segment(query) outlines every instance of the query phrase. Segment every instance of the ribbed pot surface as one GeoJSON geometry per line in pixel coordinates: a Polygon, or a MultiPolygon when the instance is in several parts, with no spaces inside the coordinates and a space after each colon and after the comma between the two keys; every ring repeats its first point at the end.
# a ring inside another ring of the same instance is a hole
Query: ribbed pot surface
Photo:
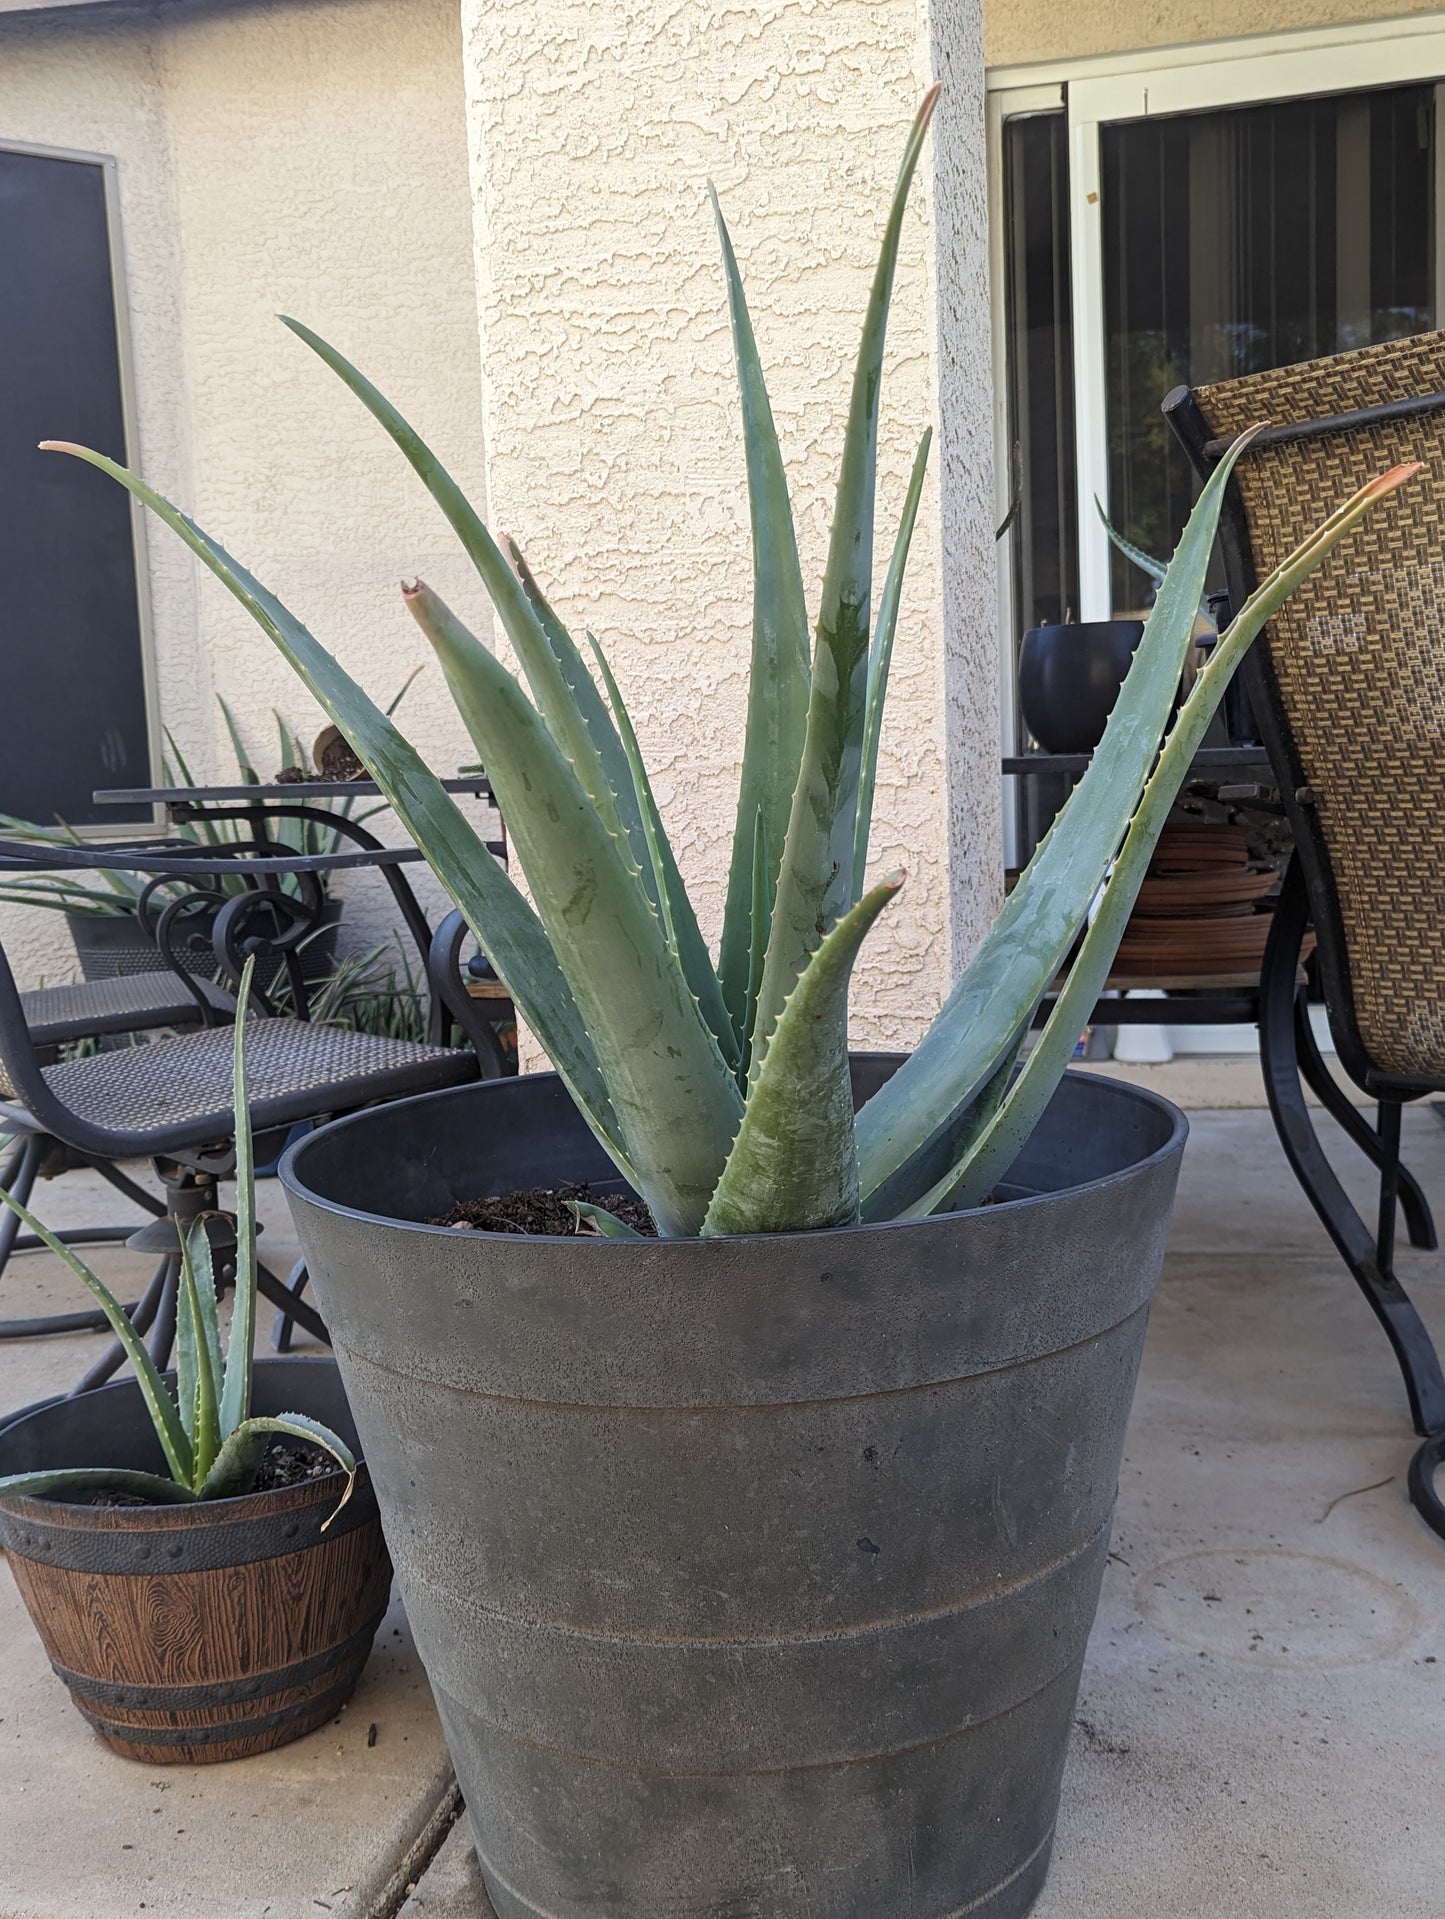
{"type": "MultiPolygon", "coordinates": [[[[1105,1557],[1124,1431],[1186,1130],[1181,1114],[1152,1096],[1103,1080],[1069,1077],[1002,1193],[1036,1195],[926,1222],[771,1237],[663,1242],[525,1239],[426,1226],[458,1198],[574,1178],[618,1191],[618,1179],[553,1076],[476,1085],[359,1114],[309,1137],[289,1154],[282,1172],[377,1489],[389,1543],[468,1805],[487,1887],[501,1919],[750,1919],[1023,1914],[1043,1885],[1079,1672],[1105,1557]]],[[[860,1091],[872,1090],[896,1061],[859,1060],[860,1091]]]]}

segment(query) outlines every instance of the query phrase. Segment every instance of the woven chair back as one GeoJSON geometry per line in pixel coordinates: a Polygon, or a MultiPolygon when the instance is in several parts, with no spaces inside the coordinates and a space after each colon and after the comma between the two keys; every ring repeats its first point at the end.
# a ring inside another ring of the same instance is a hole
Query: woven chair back
{"type": "MultiPolygon", "coordinates": [[[[1333,876],[1358,1035],[1378,1071],[1410,1078],[1445,1079],[1445,409],[1248,450],[1235,470],[1257,579],[1261,579],[1365,480],[1403,461],[1422,460],[1426,470],[1343,541],[1275,616],[1261,640],[1281,715],[1291,736],[1333,876]]],[[[1203,387],[1195,394],[1213,435],[1228,439],[1257,421],[1281,428],[1445,391],[1445,333],[1436,333],[1203,387]]]]}

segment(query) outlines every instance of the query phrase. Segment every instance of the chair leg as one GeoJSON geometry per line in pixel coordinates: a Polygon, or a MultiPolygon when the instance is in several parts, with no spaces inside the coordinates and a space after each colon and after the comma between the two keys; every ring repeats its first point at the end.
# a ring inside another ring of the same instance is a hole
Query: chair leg
{"type": "MultiPolygon", "coordinates": [[[[271,1339],[273,1350],[281,1356],[291,1351],[295,1325],[294,1317],[284,1308],[278,1308],[273,1325],[271,1339]]],[[[305,1261],[301,1260],[296,1263],[288,1277],[286,1284],[287,1291],[304,1289],[307,1278],[305,1261]]]]}
{"type": "Polygon", "coordinates": [[[156,1217],[164,1216],[167,1210],[166,1203],[142,1187],[111,1162],[98,1158],[88,1158],[89,1165],[113,1187],[131,1200],[144,1211],[156,1217]]]}
{"type": "MultiPolygon", "coordinates": [[[[1321,1146],[1304,1096],[1297,1042],[1295,975],[1309,912],[1304,880],[1296,859],[1291,863],[1274,916],[1261,979],[1260,1018],[1262,1068],[1271,1111],[1283,1148],[1302,1187],[1387,1335],[1400,1367],[1416,1432],[1428,1437],[1445,1430],[1445,1378],[1433,1344],[1410,1299],[1387,1264],[1381,1266],[1379,1243],[1349,1200],[1321,1146]]],[[[1389,1201],[1391,1237],[1396,1194],[1392,1186],[1389,1201]]]]}
{"type": "MultiPolygon", "coordinates": [[[[106,1329],[108,1322],[98,1308],[70,1313],[34,1316],[0,1321],[0,1341],[27,1339],[55,1334],[106,1329]]],[[[38,1135],[28,1135],[0,1170],[0,1184],[22,1204],[28,1205],[46,1149],[46,1141],[38,1135]]],[[[0,1276],[4,1272],[13,1253],[39,1248],[44,1244],[35,1234],[20,1234],[20,1215],[7,1206],[0,1210],[0,1276]]],[[[69,1229],[56,1236],[71,1245],[123,1239],[130,1229],[114,1228],[69,1229]]]]}
{"type": "MultiPolygon", "coordinates": [[[[40,1166],[45,1143],[38,1135],[30,1134],[25,1137],[0,1170],[0,1184],[22,1205],[28,1206],[40,1166]]],[[[22,1222],[19,1214],[7,1204],[0,1212],[0,1274],[4,1271],[16,1243],[22,1222]]]]}
{"type": "Polygon", "coordinates": [[[285,1282],[258,1262],[257,1283],[259,1292],[279,1308],[272,1335],[272,1343],[278,1353],[289,1352],[295,1324],[299,1324],[316,1338],[329,1345],[329,1333],[320,1314],[303,1299],[309,1277],[304,1260],[298,1262],[285,1282]]]}
{"type": "Polygon", "coordinates": [[[0,1184],[8,1190],[13,1190],[19,1169],[24,1159],[31,1136],[23,1135],[17,1139],[12,1139],[13,1148],[0,1167],[0,1184]]]}
{"type": "Polygon", "coordinates": [[[1380,1173],[1379,1204],[1376,1244],[1377,1263],[1382,1271],[1392,1271],[1395,1249],[1396,1211],[1400,1190],[1401,1102],[1382,1099],[1378,1105],[1378,1133],[1383,1151],[1380,1173]]]}
{"type": "Polygon", "coordinates": [[[1436,1474],[1445,1463],[1445,1430],[1430,1436],[1412,1458],[1406,1477],[1410,1500],[1423,1520],[1436,1534],[1445,1540],[1445,1506],[1436,1487],[1436,1474]]]}
{"type": "MultiPolygon", "coordinates": [[[[19,1340],[75,1332],[106,1331],[109,1322],[98,1308],[78,1312],[0,1320],[0,1341],[19,1340]]],[[[27,1205],[39,1170],[44,1161],[47,1143],[42,1136],[31,1135],[22,1140],[0,1170],[0,1184],[27,1205]]],[[[19,1233],[20,1219],[11,1209],[0,1210],[0,1276],[13,1253],[41,1250],[46,1243],[33,1233],[19,1233]]],[[[87,1158],[87,1162],[121,1192],[150,1213],[164,1213],[164,1205],[106,1161],[87,1158]]],[[[135,1229],[130,1227],[63,1228],[54,1235],[67,1247],[124,1242],[135,1229]]]]}
{"type": "MultiPolygon", "coordinates": [[[[1296,1001],[1296,1038],[1300,1070],[1307,1084],[1356,1147],[1383,1171],[1386,1154],[1382,1138],[1339,1087],[1319,1051],[1306,1003],[1302,997],[1296,1001]]],[[[1436,1250],[1439,1242],[1427,1198],[1415,1177],[1399,1162],[1398,1153],[1394,1156],[1400,1203],[1411,1245],[1419,1250],[1436,1250]]]]}

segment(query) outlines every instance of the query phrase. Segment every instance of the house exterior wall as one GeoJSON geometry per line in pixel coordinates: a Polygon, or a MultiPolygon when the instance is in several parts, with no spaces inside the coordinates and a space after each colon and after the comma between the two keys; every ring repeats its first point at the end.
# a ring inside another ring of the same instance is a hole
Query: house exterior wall
{"type": "Polygon", "coordinates": [[[737,246],[791,487],[810,613],[815,616],[859,327],[908,122],[946,43],[954,73],[908,213],[889,338],[880,451],[879,583],[919,435],[937,419],[941,383],[951,404],[913,549],[896,651],[875,818],[874,868],[907,867],[908,886],[865,946],[855,996],[860,1043],[911,1043],[994,910],[1001,869],[988,383],[987,341],[980,32],[976,5],[866,0],[750,7],[650,0],[464,0],[464,35],[482,325],[485,424],[494,521],[515,534],[574,630],[594,629],[611,655],[707,932],[720,923],[741,753],[751,618],[751,568],[743,451],[724,287],[705,181],[714,178],[737,246]],[[940,312],[960,350],[939,356],[940,312]]]}
{"type": "MultiPolygon", "coordinates": [[[[486,597],[445,521],[384,433],[321,361],[279,324],[280,312],[300,317],[366,371],[431,442],[483,513],[487,503],[457,0],[271,0],[166,20],[154,57],[167,105],[174,201],[179,229],[194,512],[292,608],[380,703],[388,702],[414,667],[425,665],[398,718],[435,769],[446,776],[475,757],[423,637],[401,602],[399,579],[421,572],[485,636],[491,633],[486,597]]],[[[233,597],[203,573],[195,637],[215,689],[235,710],[264,774],[279,766],[274,708],[310,743],[326,718],[233,597]]],[[[352,944],[374,944],[391,924],[384,884],[374,873],[345,880],[352,944]]],[[[214,702],[207,718],[212,761],[230,774],[233,763],[214,702]]],[[[413,875],[434,906],[442,895],[413,875]]],[[[395,827],[387,813],[372,828],[395,827]]]]}
{"type": "MultiPolygon", "coordinates": [[[[456,0],[262,0],[212,11],[91,9],[0,18],[0,139],[116,154],[135,362],[137,461],[153,483],[183,503],[302,616],[373,694],[386,700],[429,651],[400,602],[398,578],[421,570],[487,633],[485,601],[441,517],[379,428],[275,315],[294,311],[352,356],[408,411],[485,508],[477,327],[456,0]]],[[[214,694],[230,701],[263,774],[280,765],[274,708],[309,742],[325,718],[241,609],[162,526],[150,525],[147,540],[161,713],[198,778],[232,780],[235,766],[214,694]]],[[[405,722],[424,753],[445,774],[472,755],[434,665],[407,694],[405,722]]],[[[68,974],[64,930],[56,916],[5,908],[0,928],[23,985],[68,974]]],[[[356,943],[382,939],[391,922],[381,881],[368,874],[344,881],[356,943]]]]}

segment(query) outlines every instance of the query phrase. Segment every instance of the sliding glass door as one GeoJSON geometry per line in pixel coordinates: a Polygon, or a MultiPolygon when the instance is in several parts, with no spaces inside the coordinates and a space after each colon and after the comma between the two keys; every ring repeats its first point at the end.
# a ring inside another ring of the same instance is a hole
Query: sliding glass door
{"type": "MultiPolygon", "coordinates": [[[[1209,383],[1426,330],[1435,325],[1433,216],[1435,89],[1414,86],[1102,124],[1099,130],[1108,497],[1110,517],[1126,536],[1150,552],[1168,555],[1193,501],[1194,477],[1159,413],[1160,400],[1174,385],[1209,383]]],[[[1113,611],[1132,615],[1143,605],[1148,581],[1116,551],[1108,584],[1113,611]]]]}
{"type": "MultiPolygon", "coordinates": [[[[1149,599],[1148,580],[1112,549],[1094,501],[1141,547],[1168,556],[1196,490],[1158,410],[1163,397],[1177,383],[1201,384],[1434,328],[1441,315],[1437,204],[1442,142],[1439,81],[1445,76],[1445,15],[1237,43],[1083,63],[1062,79],[1058,130],[1066,144],[1078,602],[1086,619],[1140,611],[1149,599]]],[[[1001,131],[1010,124],[1006,92],[994,104],[1001,131]]],[[[1020,372],[1009,368],[1008,390],[1020,391],[1020,372]]]]}

